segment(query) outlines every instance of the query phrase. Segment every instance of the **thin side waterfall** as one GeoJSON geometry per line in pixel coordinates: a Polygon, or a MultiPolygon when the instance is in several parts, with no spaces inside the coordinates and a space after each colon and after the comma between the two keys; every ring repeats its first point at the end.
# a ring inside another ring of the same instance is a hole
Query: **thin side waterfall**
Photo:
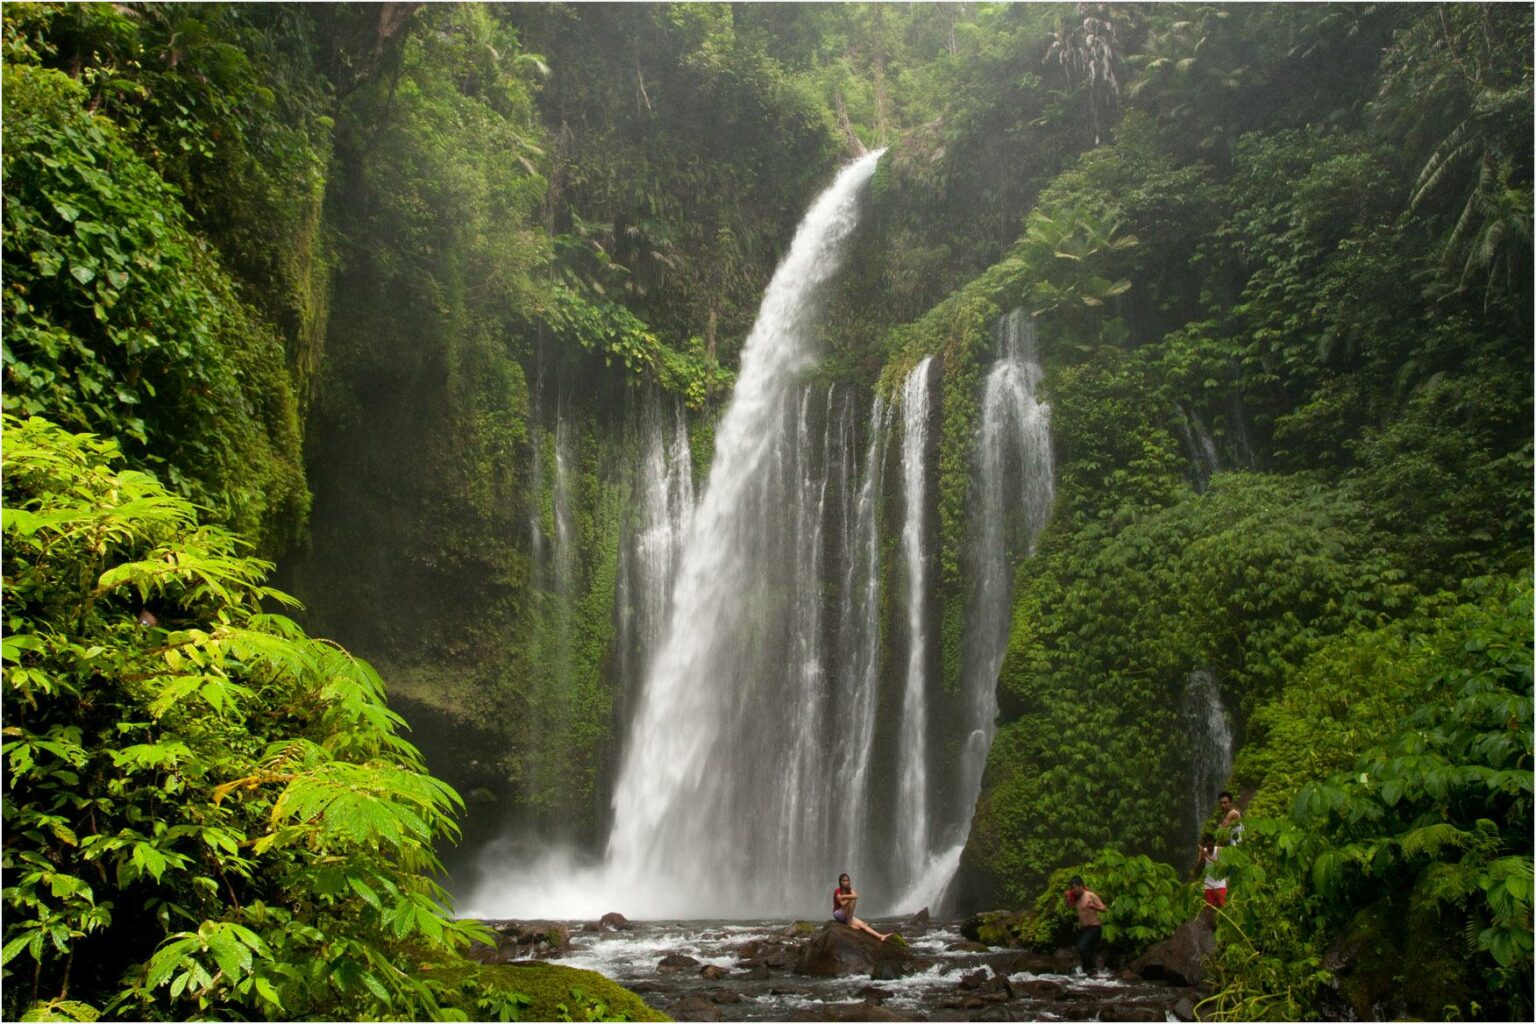
{"type": "MultiPolygon", "coordinates": [[[[834,822],[835,850],[869,852],[869,802],[862,797],[868,792],[878,699],[881,631],[880,581],[882,572],[879,510],[883,495],[883,472],[891,418],[889,406],[877,395],[871,410],[868,442],[857,489],[844,520],[849,526],[840,633],[844,655],[839,682],[839,702],[831,744],[836,756],[833,769],[833,792],[852,796],[834,822]]],[[[866,862],[856,861],[847,870],[865,872],[866,862]]]]}
{"type": "Polygon", "coordinates": [[[1024,310],[1017,308],[999,320],[993,331],[998,355],[984,383],[977,453],[976,498],[970,509],[974,584],[969,603],[963,675],[968,714],[967,730],[955,807],[964,815],[959,838],[963,842],[981,785],[982,773],[995,731],[997,711],[996,687],[1010,632],[1012,576],[1017,560],[1034,552],[1036,539],[1048,520],[1054,498],[1054,470],[1051,446],[1049,405],[1040,401],[1037,394],[1043,374],[1034,322],[1024,310]]]}
{"type": "Polygon", "coordinates": [[[964,702],[958,770],[930,862],[899,903],[904,910],[940,903],[963,852],[995,729],[998,710],[996,688],[1011,625],[1011,583],[1017,560],[1033,553],[1037,536],[1048,521],[1055,493],[1048,406],[1036,397],[1043,374],[1034,323],[1025,311],[1017,308],[994,325],[995,360],[983,384],[971,500],[968,511],[970,544],[967,563],[973,584],[967,599],[966,631],[962,653],[962,698],[964,702]]]}
{"type": "Polygon", "coordinates": [[[784,509],[805,497],[780,494],[782,477],[771,470],[789,441],[784,407],[800,373],[811,364],[816,298],[840,265],[844,244],[856,224],[858,194],[875,169],[878,151],[848,166],[808,212],[771,283],[743,350],[741,371],[730,406],[718,426],[712,470],[685,545],[674,594],[671,625],[647,676],[616,788],[613,825],[607,849],[607,880],[637,916],[741,916],[793,912],[815,899],[804,887],[835,867],[811,873],[785,856],[784,837],[807,831],[801,818],[813,809],[803,793],[788,802],[775,793],[790,748],[784,689],[784,606],[793,589],[773,539],[782,532],[784,509]],[[726,865],[737,883],[725,888],[709,884],[726,865]]]}
{"type": "Polygon", "coordinates": [[[1230,774],[1233,760],[1233,738],[1228,714],[1221,700],[1219,688],[1212,674],[1204,670],[1195,670],[1189,674],[1181,705],[1181,714],[1190,744],[1191,760],[1191,804],[1193,819],[1191,830],[1193,839],[1198,840],[1201,827],[1215,805],[1217,796],[1230,774]]]}
{"type": "Polygon", "coordinates": [[[786,482],[793,497],[792,528],[788,546],[793,548],[794,569],[791,588],[789,660],[786,669],[790,684],[786,712],[793,723],[780,793],[779,819],[788,825],[784,855],[800,872],[825,859],[830,809],[824,791],[828,748],[824,738],[829,712],[829,697],[822,629],[823,585],[823,531],[826,524],[826,501],[831,463],[826,446],[833,438],[830,423],[822,431],[823,449],[818,460],[813,406],[819,397],[813,388],[802,390],[794,417],[794,441],[788,452],[791,476],[786,482]]]}
{"type": "Polygon", "coordinates": [[[554,466],[553,499],[555,526],[554,546],[552,554],[553,592],[563,596],[570,595],[573,587],[576,552],[572,484],[573,468],[577,457],[573,426],[561,403],[557,402],[556,423],[554,438],[554,466]]]}
{"type": "Polygon", "coordinates": [[[921,872],[929,852],[927,667],[928,657],[925,525],[930,376],[932,357],[926,357],[909,374],[904,385],[902,461],[905,520],[902,533],[902,550],[907,579],[908,660],[902,706],[896,815],[896,851],[900,878],[912,880],[921,872]]]}
{"type": "Polygon", "coordinates": [[[1175,425],[1181,436],[1191,466],[1191,479],[1198,493],[1204,493],[1208,488],[1212,476],[1221,470],[1220,459],[1212,436],[1197,413],[1177,407],[1179,418],[1175,420],[1175,425]]]}
{"type": "Polygon", "coordinates": [[[691,452],[684,411],[676,399],[666,403],[656,391],[647,391],[642,399],[637,426],[639,453],[632,489],[632,516],[618,566],[616,642],[619,678],[627,698],[658,649],[667,623],[673,584],[694,502],[691,452]]]}

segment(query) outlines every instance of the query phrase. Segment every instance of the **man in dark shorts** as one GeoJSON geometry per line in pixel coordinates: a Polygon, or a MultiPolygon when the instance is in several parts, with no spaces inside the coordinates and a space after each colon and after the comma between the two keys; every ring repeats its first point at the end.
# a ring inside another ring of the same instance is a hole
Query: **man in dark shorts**
{"type": "Polygon", "coordinates": [[[1066,903],[1076,910],[1081,930],[1077,946],[1084,974],[1090,974],[1096,967],[1096,951],[1102,934],[1102,923],[1099,915],[1107,909],[1099,896],[1086,887],[1081,876],[1074,876],[1070,881],[1070,887],[1066,895],[1066,903]]]}

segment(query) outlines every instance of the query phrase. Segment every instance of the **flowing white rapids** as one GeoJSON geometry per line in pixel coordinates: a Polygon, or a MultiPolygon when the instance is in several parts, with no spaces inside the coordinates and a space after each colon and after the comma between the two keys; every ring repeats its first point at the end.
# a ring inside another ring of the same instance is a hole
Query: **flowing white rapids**
{"type": "MultiPolygon", "coordinates": [[[[606,857],[601,864],[582,866],[555,852],[543,862],[510,865],[472,894],[460,911],[470,915],[586,917],[617,909],[633,918],[781,916],[807,912],[827,901],[841,865],[836,833],[850,807],[833,789],[835,749],[850,726],[830,696],[820,596],[827,580],[822,527],[830,481],[847,462],[825,425],[835,414],[834,395],[800,388],[800,374],[814,362],[817,299],[838,268],[857,219],[858,196],[882,153],[876,151],[845,168],[808,211],[766,291],[754,326],[746,341],[733,398],[716,430],[713,466],[682,546],[668,623],[638,695],[618,774],[606,857]]],[[[863,723],[852,723],[849,739],[860,743],[863,723]]]]}

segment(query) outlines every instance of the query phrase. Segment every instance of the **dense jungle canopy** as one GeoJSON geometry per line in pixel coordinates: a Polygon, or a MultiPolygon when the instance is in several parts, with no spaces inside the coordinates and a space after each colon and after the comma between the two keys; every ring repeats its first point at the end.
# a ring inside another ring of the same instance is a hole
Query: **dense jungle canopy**
{"type": "MultiPolygon", "coordinates": [[[[1189,913],[1190,765],[1177,737],[1193,679],[1211,680],[1233,727],[1229,787],[1248,809],[1201,1016],[1226,1020],[1364,1015],[1526,1020],[1532,1012],[1532,7],[1528,4],[16,4],[3,7],[4,1015],[7,1019],[501,1019],[593,1011],[572,994],[517,991],[461,955],[482,927],[450,916],[440,858],[459,872],[482,844],[511,826],[601,850],[631,695],[622,683],[636,420],[645,400],[678,409],[699,489],[761,295],[810,201],[854,155],[887,146],[817,326],[821,355],[806,380],[863,404],[898,403],[913,367],[935,357],[930,671],[940,730],[964,670],[980,390],[999,319],[1021,308],[1037,327],[1056,471],[1050,518],[1013,565],[995,728],[954,886],[959,910],[1013,908],[1008,941],[1052,945],[1062,934],[1061,879],[1086,868],[1130,898],[1110,908],[1108,940],[1127,953],[1165,936],[1189,913]]],[[[902,576],[879,579],[886,663],[899,661],[902,576]]],[[[896,502],[876,530],[894,565],[902,537],[896,502]]],[[[956,775],[959,751],[936,746],[934,777],[956,775]]]]}

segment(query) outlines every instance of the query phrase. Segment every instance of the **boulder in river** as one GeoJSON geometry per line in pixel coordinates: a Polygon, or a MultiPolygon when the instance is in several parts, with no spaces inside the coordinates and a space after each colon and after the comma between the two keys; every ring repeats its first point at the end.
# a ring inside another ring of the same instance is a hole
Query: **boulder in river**
{"type": "MultiPolygon", "coordinates": [[[[913,958],[908,950],[889,941],[883,942],[863,932],[838,923],[825,925],[801,947],[795,963],[795,973],[824,977],[829,977],[874,972],[879,965],[892,964],[910,968],[913,958]]],[[[881,968],[881,976],[890,979],[889,968],[881,968]]]]}
{"type": "Polygon", "coordinates": [[[1168,982],[1179,985],[1198,986],[1204,978],[1206,957],[1216,948],[1214,932],[1202,917],[1190,920],[1179,926],[1170,938],[1153,946],[1144,954],[1128,966],[1128,970],[1143,979],[1168,982]]]}
{"type": "Polygon", "coordinates": [[[706,996],[698,994],[691,994],[684,997],[668,1009],[669,1014],[675,1021],[721,1021],[723,1015],[714,1002],[706,996]]]}
{"type": "Polygon", "coordinates": [[[670,954],[660,959],[657,969],[660,974],[675,974],[685,970],[701,966],[699,960],[683,954],[670,954]]]}
{"type": "Polygon", "coordinates": [[[616,912],[610,912],[603,915],[597,926],[599,931],[622,931],[629,930],[633,927],[623,914],[616,912]]]}
{"type": "Polygon", "coordinates": [[[965,938],[993,947],[1014,946],[1018,944],[1018,930],[1024,916],[1023,912],[1000,910],[975,914],[960,923],[960,932],[965,938]]]}
{"type": "Polygon", "coordinates": [[[529,958],[541,959],[560,956],[569,950],[571,934],[569,926],[558,922],[537,921],[533,922],[502,921],[488,923],[498,938],[494,951],[486,947],[478,947],[479,953],[472,952],[472,957],[482,962],[507,962],[529,958]]]}

